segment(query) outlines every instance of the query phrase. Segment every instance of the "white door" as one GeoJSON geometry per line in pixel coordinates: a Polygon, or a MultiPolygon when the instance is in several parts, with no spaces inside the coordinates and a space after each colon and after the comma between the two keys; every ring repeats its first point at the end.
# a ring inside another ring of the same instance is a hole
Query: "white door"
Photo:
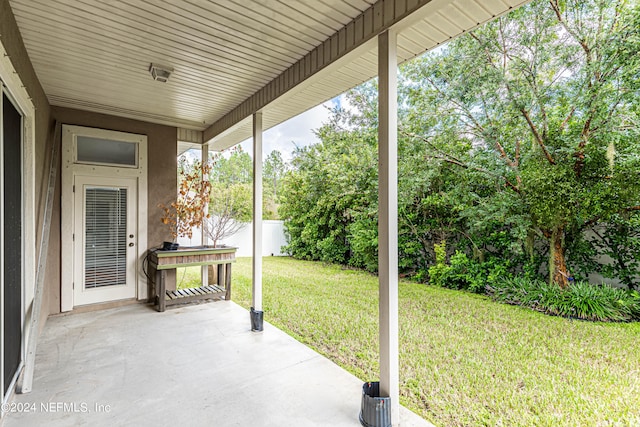
{"type": "Polygon", "coordinates": [[[74,258],[74,271],[73,278],[74,306],[105,302],[136,297],[137,221],[137,178],[115,178],[95,176],[74,176],[74,234],[73,238],[74,258]]]}

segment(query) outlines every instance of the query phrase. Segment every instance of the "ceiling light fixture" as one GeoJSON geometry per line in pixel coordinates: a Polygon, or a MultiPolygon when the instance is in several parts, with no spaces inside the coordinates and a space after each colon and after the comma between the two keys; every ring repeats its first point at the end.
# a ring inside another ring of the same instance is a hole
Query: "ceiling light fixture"
{"type": "Polygon", "coordinates": [[[167,82],[172,72],[174,71],[173,68],[168,67],[157,64],[151,63],[149,69],[149,71],[154,80],[162,82],[167,82]]]}

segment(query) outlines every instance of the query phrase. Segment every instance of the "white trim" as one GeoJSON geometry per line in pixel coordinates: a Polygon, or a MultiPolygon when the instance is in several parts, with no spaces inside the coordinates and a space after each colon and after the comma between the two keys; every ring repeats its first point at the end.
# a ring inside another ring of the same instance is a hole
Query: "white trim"
{"type": "Polygon", "coordinates": [[[262,120],[262,112],[253,113],[253,242],[252,273],[252,306],[255,311],[262,311],[262,237],[263,232],[262,221],[263,188],[262,181],[262,159],[263,143],[262,120]]]}
{"type": "MultiPolygon", "coordinates": [[[[22,226],[23,230],[22,243],[22,320],[22,345],[21,352],[22,359],[18,369],[18,373],[22,368],[25,356],[27,338],[30,332],[25,321],[26,313],[30,311],[34,296],[34,291],[36,268],[36,222],[35,199],[36,195],[35,164],[35,108],[28,93],[3,46],[0,41],[0,80],[6,85],[0,92],[4,92],[9,98],[22,115],[22,144],[21,148],[22,158],[22,226]]],[[[4,395],[4,359],[0,361],[0,401],[5,402],[12,394],[4,395]]],[[[4,331],[1,331],[0,342],[4,344],[4,331]]],[[[4,213],[4,196],[1,201],[1,208],[4,213]]],[[[4,349],[0,348],[2,359],[4,358],[4,349]]],[[[4,271],[3,258],[0,267],[4,271]]],[[[4,285],[1,291],[4,298],[4,285]]],[[[0,162],[4,158],[0,156],[0,162]]]]}
{"type": "Polygon", "coordinates": [[[379,150],[378,168],[379,172],[379,295],[380,388],[380,396],[388,396],[391,400],[391,422],[394,427],[399,426],[399,350],[398,327],[398,252],[397,153],[397,36],[392,29],[378,35],[379,51],[378,57],[379,77],[379,126],[378,130],[379,150]]]}
{"type": "MultiPolygon", "coordinates": [[[[2,101],[2,96],[4,93],[4,86],[0,80],[0,230],[4,231],[4,172],[3,168],[4,162],[4,141],[3,110],[4,104],[2,101]]],[[[2,319],[2,328],[0,328],[0,402],[5,403],[9,396],[4,396],[4,345],[5,341],[4,332],[4,319],[2,319]]],[[[4,302],[5,298],[4,275],[4,256],[0,256],[0,312],[4,317],[4,302]]],[[[4,232],[0,232],[0,248],[4,248],[4,232]]],[[[3,417],[4,411],[0,412],[0,419],[3,417]]]]}
{"type": "MultiPolygon", "coordinates": [[[[205,230],[206,225],[204,223],[208,214],[209,209],[209,205],[207,203],[204,207],[204,217],[203,222],[200,227],[201,231],[201,244],[206,247],[209,243],[209,239],[207,234],[205,230]]],[[[209,266],[205,265],[201,267],[201,283],[203,287],[209,285],[209,273],[209,266]]],[[[201,147],[201,163],[204,164],[209,161],[209,145],[204,143],[201,147]]],[[[209,176],[204,175],[200,178],[204,181],[209,179],[209,176]]]]}
{"type": "MultiPolygon", "coordinates": [[[[148,197],[147,136],[143,135],[79,126],[63,125],[62,138],[62,178],[61,227],[62,231],[61,240],[62,254],[73,254],[74,204],[74,197],[73,190],[75,175],[94,176],[137,178],[138,182],[137,267],[137,300],[146,300],[148,296],[147,279],[142,270],[142,265],[147,247],[148,197]],[[78,135],[121,141],[138,143],[138,168],[80,164],[75,162],[75,142],[78,135]]],[[[63,256],[61,266],[61,312],[71,311],[74,307],[73,292],[73,256],[63,256]]]]}

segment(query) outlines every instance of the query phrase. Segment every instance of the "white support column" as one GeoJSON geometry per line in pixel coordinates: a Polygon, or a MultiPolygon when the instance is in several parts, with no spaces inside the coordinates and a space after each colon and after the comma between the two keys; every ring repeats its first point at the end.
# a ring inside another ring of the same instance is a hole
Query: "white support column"
{"type": "MultiPolygon", "coordinates": [[[[202,286],[206,286],[209,284],[208,281],[209,276],[208,274],[208,270],[210,267],[205,265],[201,267],[201,280],[202,286]]],[[[209,244],[208,234],[204,231],[206,227],[204,223],[207,219],[203,217],[203,223],[201,227],[201,243],[204,247],[209,244]]],[[[208,144],[203,144],[201,147],[201,161],[203,164],[208,161],[209,152],[209,148],[208,144]]],[[[207,205],[205,208],[205,217],[208,210],[209,206],[207,205]]],[[[209,179],[209,177],[203,175],[203,179],[209,179]]]]}
{"type": "Polygon", "coordinates": [[[391,398],[391,422],[394,427],[399,425],[399,389],[398,310],[398,251],[397,184],[397,36],[391,29],[378,35],[379,119],[378,141],[379,145],[379,279],[380,365],[380,396],[391,398]]]}
{"type": "Polygon", "coordinates": [[[262,304],[262,213],[263,195],[262,172],[262,112],[258,112],[253,114],[253,238],[252,301],[251,316],[252,330],[261,332],[263,319],[262,304]]]}

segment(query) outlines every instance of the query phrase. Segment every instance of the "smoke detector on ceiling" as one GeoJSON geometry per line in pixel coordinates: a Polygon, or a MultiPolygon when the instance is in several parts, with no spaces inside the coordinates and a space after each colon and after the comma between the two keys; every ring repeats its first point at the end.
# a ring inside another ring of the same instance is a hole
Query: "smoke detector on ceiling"
{"type": "Polygon", "coordinates": [[[174,71],[173,68],[157,64],[151,63],[149,69],[149,71],[154,80],[161,82],[167,82],[172,72],[174,71]]]}

